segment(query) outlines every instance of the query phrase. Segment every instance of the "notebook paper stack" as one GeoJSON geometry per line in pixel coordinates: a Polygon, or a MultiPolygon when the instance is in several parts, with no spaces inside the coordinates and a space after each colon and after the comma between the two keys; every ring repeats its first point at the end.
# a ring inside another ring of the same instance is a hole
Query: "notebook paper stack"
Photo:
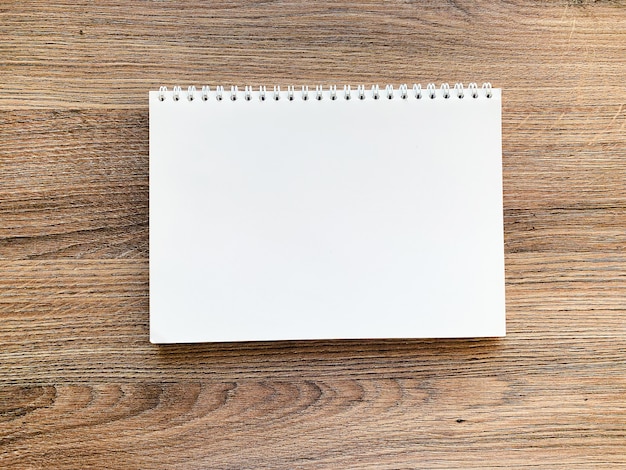
{"type": "Polygon", "coordinates": [[[444,86],[328,87],[244,87],[162,88],[149,94],[150,118],[150,338],[153,343],[215,342],[324,339],[484,337],[505,336],[505,306],[501,134],[501,90],[488,85],[444,86]]]}

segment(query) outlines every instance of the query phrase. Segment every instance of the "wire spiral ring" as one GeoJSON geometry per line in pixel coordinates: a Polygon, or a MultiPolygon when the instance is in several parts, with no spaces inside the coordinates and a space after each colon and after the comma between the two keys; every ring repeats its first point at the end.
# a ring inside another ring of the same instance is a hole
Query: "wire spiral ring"
{"type": "MultiPolygon", "coordinates": [[[[379,84],[374,84],[368,92],[365,85],[359,85],[355,88],[345,84],[341,96],[345,101],[351,100],[353,97],[361,101],[369,99],[378,100],[383,96],[390,100],[398,96],[401,100],[422,99],[423,91],[421,84],[414,84],[410,87],[406,84],[399,85],[397,92],[392,84],[385,85],[383,93],[379,84]]],[[[462,99],[468,96],[474,99],[484,98],[491,99],[494,95],[491,83],[485,81],[480,89],[476,82],[471,82],[466,87],[461,83],[455,83],[452,88],[448,83],[443,83],[438,87],[433,83],[428,83],[425,90],[426,96],[431,99],[448,99],[453,98],[462,99]]],[[[257,97],[259,101],[265,101],[268,96],[267,86],[259,86],[256,92],[252,86],[246,86],[241,94],[237,85],[232,85],[228,94],[229,101],[236,101],[241,97],[246,101],[251,101],[253,97],[257,97]]],[[[297,91],[295,86],[289,85],[286,91],[281,91],[280,86],[274,86],[270,94],[272,101],[278,101],[284,98],[288,101],[294,101],[298,98],[306,102],[309,98],[309,86],[302,86],[301,90],[297,91]]],[[[313,96],[317,102],[327,98],[333,101],[338,101],[339,97],[336,85],[326,86],[316,84],[313,96]]],[[[225,96],[224,86],[216,86],[214,90],[207,86],[202,86],[199,93],[201,101],[222,101],[225,96]]],[[[179,102],[183,93],[181,86],[173,86],[171,93],[166,86],[160,86],[157,95],[158,101],[174,100],[179,102]]],[[[198,92],[194,85],[188,87],[185,95],[188,101],[194,101],[198,92]]]]}

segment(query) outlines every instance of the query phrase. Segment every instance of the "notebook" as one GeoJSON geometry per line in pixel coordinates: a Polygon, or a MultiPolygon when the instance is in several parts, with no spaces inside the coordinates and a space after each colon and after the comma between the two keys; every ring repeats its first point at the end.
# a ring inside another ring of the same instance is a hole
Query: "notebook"
{"type": "Polygon", "coordinates": [[[317,87],[163,87],[149,93],[150,157],[150,339],[154,343],[217,342],[328,339],[483,337],[505,336],[505,294],[501,139],[501,89],[472,85],[317,87]]]}

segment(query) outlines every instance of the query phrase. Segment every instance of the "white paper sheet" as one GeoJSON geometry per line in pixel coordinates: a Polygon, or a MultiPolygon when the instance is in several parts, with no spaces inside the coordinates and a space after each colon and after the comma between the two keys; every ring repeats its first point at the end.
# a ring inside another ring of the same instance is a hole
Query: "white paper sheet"
{"type": "Polygon", "coordinates": [[[283,91],[281,99],[260,101],[256,92],[250,101],[230,97],[187,100],[185,91],[176,102],[169,91],[161,102],[157,92],[150,92],[150,340],[159,343],[316,339],[462,337],[501,336],[505,335],[505,297],[501,152],[501,91],[494,88],[491,98],[469,96],[444,98],[439,89],[435,98],[393,98],[344,99],[340,91],[333,102],[326,91],[321,102],[311,93],[305,102],[297,91],[292,102],[283,91]]]}

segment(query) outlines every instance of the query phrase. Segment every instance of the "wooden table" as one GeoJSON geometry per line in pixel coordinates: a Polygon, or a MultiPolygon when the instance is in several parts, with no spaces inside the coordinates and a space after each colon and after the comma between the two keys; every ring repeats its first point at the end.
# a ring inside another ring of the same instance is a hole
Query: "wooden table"
{"type": "Polygon", "coordinates": [[[0,468],[490,468],[626,468],[626,4],[622,1],[372,1],[167,2],[118,2],[4,2],[0,17],[0,468]],[[163,85],[308,85],[434,82],[490,82],[504,90],[503,141],[508,336],[500,340],[338,341],[157,346],[148,343],[148,90],[163,85]]]}

